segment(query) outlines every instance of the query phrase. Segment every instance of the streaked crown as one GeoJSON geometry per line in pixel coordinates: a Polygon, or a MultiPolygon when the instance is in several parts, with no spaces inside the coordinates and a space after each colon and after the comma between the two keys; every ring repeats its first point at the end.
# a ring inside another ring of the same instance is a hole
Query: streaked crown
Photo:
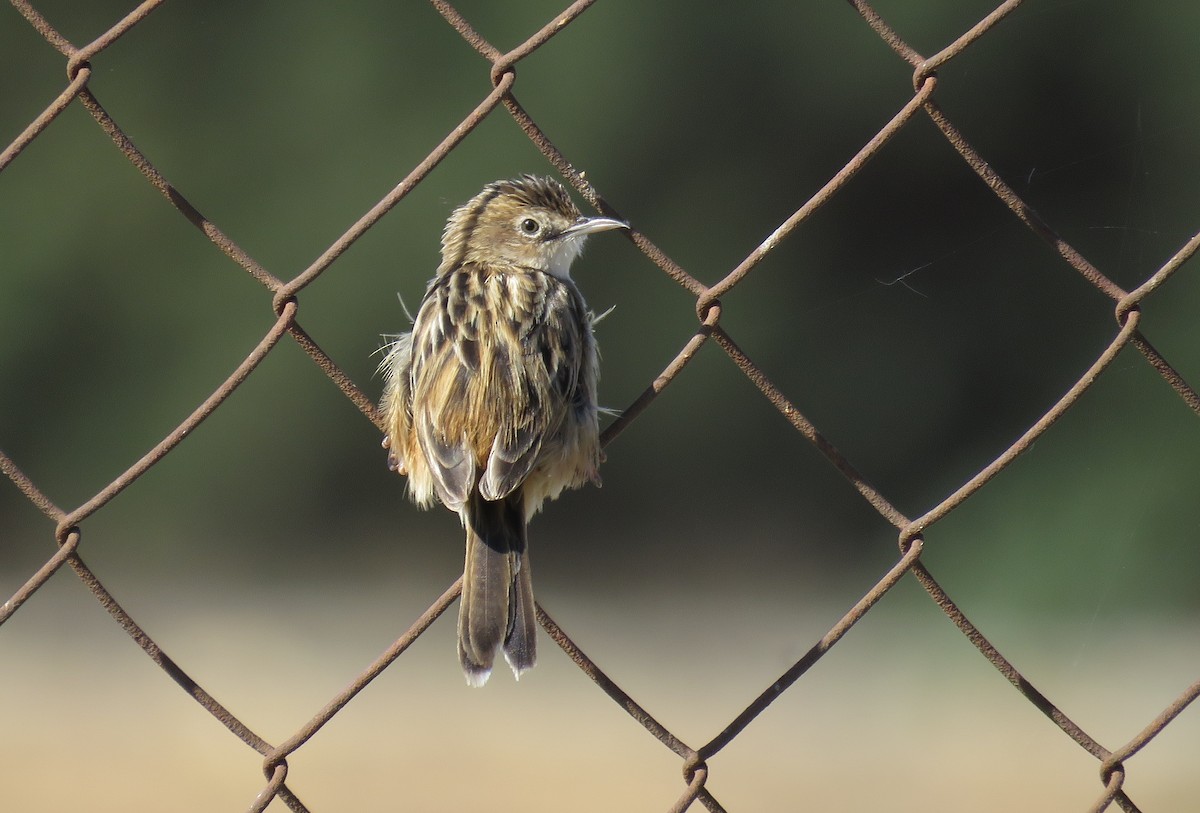
{"type": "Polygon", "coordinates": [[[626,224],[607,218],[586,218],[581,216],[579,210],[562,184],[552,179],[523,175],[517,178],[490,183],[476,196],[453,212],[443,233],[442,244],[443,259],[439,274],[466,263],[515,267],[543,271],[569,280],[569,267],[582,249],[587,235],[597,231],[621,227],[626,224]]]}

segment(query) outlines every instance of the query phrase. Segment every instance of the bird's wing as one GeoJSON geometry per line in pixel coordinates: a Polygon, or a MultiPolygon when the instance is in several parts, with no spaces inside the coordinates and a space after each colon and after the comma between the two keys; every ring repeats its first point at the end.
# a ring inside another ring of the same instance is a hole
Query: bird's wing
{"type": "Polygon", "coordinates": [[[467,408],[478,368],[477,357],[470,354],[475,342],[465,335],[449,310],[449,288],[444,285],[433,285],[427,293],[414,324],[411,376],[412,384],[412,425],[418,445],[432,476],[435,490],[442,503],[453,510],[460,510],[474,487],[476,476],[476,461],[469,442],[472,420],[467,408]]]}
{"type": "Polygon", "coordinates": [[[587,343],[581,331],[589,329],[583,300],[571,284],[540,272],[515,268],[491,269],[467,263],[432,284],[414,325],[412,373],[413,428],[443,504],[459,511],[475,486],[486,500],[501,500],[516,490],[537,464],[546,441],[559,433],[568,407],[575,399],[587,343]]]}
{"type": "Polygon", "coordinates": [[[511,390],[511,401],[519,407],[500,415],[479,488],[486,500],[503,499],[520,485],[539,461],[546,442],[560,432],[568,406],[575,399],[585,347],[581,331],[587,329],[587,319],[582,300],[569,284],[546,274],[536,273],[523,278],[521,285],[510,284],[507,288],[518,292],[509,299],[513,309],[511,322],[522,353],[493,358],[496,379],[506,381],[511,390]]]}

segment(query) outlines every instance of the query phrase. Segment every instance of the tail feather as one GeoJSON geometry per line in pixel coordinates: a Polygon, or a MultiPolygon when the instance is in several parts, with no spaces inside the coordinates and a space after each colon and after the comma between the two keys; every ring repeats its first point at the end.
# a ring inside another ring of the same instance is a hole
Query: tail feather
{"type": "Polygon", "coordinates": [[[516,561],[517,567],[513,580],[514,590],[511,603],[511,623],[504,645],[505,659],[513,671],[516,678],[520,678],[522,673],[534,666],[536,662],[536,636],[537,624],[527,546],[516,561]]]}
{"type": "Polygon", "coordinates": [[[517,675],[534,665],[536,624],[528,559],[523,501],[519,491],[501,501],[489,501],[474,491],[465,506],[466,554],[458,631],[459,658],[468,684],[481,687],[489,678],[497,649],[503,647],[506,658],[517,675]]]}

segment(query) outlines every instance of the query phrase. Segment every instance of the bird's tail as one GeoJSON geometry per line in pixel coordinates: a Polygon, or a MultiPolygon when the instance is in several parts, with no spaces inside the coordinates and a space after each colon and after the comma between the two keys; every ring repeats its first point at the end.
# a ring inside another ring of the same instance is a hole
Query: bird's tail
{"type": "Polygon", "coordinates": [[[468,684],[481,687],[489,678],[497,649],[502,648],[507,661],[517,677],[536,663],[536,622],[527,544],[525,515],[522,495],[519,489],[502,500],[487,501],[475,490],[465,506],[466,554],[458,630],[459,658],[468,684]]]}

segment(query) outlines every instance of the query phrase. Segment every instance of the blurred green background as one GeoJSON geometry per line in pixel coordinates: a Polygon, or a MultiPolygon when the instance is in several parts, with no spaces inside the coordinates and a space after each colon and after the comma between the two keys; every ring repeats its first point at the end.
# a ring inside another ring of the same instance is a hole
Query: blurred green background
{"type": "MultiPolygon", "coordinates": [[[[1004,208],[921,115],[724,300],[723,326],[795,404],[904,513],[921,515],[1001,453],[1066,391],[1116,334],[1112,305],[1004,208]]],[[[288,338],[239,390],[165,460],[83,525],[82,558],[186,671],[271,742],[284,740],[405,629],[458,574],[462,545],[454,516],[409,505],[371,426],[288,338]]],[[[574,492],[548,507],[532,528],[538,599],[612,677],[693,747],[704,743],[819,638],[896,560],[895,533],[712,344],[608,450],[603,489],[574,492]]],[[[702,282],[715,283],[829,179],[912,96],[911,72],[844,2],[739,4],[736,8],[604,0],[517,67],[516,98],[613,207],[702,282]]],[[[427,4],[169,2],[93,60],[92,92],[156,167],[199,209],[278,278],[293,278],[401,179],[489,92],[488,67],[427,4]]],[[[270,294],[212,245],[151,187],[76,103],[0,175],[0,447],[63,509],[83,503],[180,423],[243,359],[274,321],[270,294]]],[[[1135,351],[1127,349],[1069,414],[1029,452],[928,534],[924,561],[972,619],[1035,685],[1110,749],[1125,743],[1200,674],[1199,421],[1135,351]]],[[[1127,290],[1157,270],[1200,226],[1199,9],[1186,3],[1030,2],[939,72],[938,102],[992,166],[1082,254],[1127,290]]],[[[731,809],[1056,810],[1085,809],[1100,792],[1096,763],[1012,691],[909,579],[711,765],[710,788],[731,809]]],[[[292,787],[315,809],[661,810],[680,792],[677,759],[649,738],[543,638],[542,665],[517,687],[502,673],[481,693],[464,689],[453,654],[453,610],[292,760],[292,787]]],[[[171,810],[245,809],[262,784],[256,757],[171,684],[63,570],[0,630],[0,719],[8,720],[0,808],[138,810],[172,795],[171,810]]],[[[436,265],[445,216],[489,180],[551,169],[501,108],[300,296],[299,323],[372,398],[381,334],[402,331],[436,265]]],[[[601,322],[602,402],[621,410],[643,391],[696,329],[693,300],[619,236],[595,238],[574,273],[601,322]]],[[[13,139],[65,86],[64,61],[14,10],[0,11],[0,143],[13,139]]],[[[1174,809],[1200,792],[1190,758],[1200,743],[1200,722],[1190,710],[1130,764],[1129,793],[1148,809],[1174,809]]],[[[1200,289],[1193,261],[1144,303],[1143,333],[1194,386],[1200,381],[1200,289]]],[[[0,592],[7,598],[53,553],[53,527],[13,486],[0,484],[0,592]]],[[[919,52],[934,54],[992,9],[976,0],[879,0],[874,6],[919,52]]],[[[560,3],[463,0],[455,6],[497,48],[511,49],[557,14],[560,3]]],[[[129,2],[57,2],[35,5],[76,46],[94,39],[133,7],[129,2]]]]}

